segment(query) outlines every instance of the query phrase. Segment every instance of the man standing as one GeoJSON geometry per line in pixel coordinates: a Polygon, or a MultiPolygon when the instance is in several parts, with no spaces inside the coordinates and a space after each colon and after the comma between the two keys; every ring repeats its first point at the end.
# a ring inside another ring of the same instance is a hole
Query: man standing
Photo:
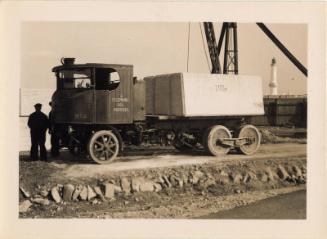
{"type": "Polygon", "coordinates": [[[42,104],[38,103],[34,105],[35,109],[35,112],[30,115],[28,121],[28,125],[30,129],[31,137],[31,148],[30,155],[32,160],[37,160],[38,158],[38,147],[40,147],[40,159],[42,160],[46,160],[47,158],[47,154],[45,146],[46,136],[46,131],[49,127],[49,120],[47,116],[42,112],[41,113],[42,104]]]}
{"type": "MultiPolygon", "coordinates": [[[[49,113],[49,121],[50,125],[49,128],[49,132],[51,135],[51,154],[54,158],[55,157],[59,155],[59,141],[58,132],[57,125],[56,127],[54,120],[53,111],[51,108],[51,110],[49,113]]],[[[49,102],[50,107],[52,108],[52,102],[49,102]]]]}

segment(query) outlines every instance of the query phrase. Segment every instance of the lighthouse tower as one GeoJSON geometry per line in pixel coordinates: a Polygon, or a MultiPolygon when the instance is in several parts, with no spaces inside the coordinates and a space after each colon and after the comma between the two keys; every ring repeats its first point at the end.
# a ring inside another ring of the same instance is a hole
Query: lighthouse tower
{"type": "Polygon", "coordinates": [[[277,70],[276,59],[274,58],[272,59],[271,68],[271,80],[269,84],[270,90],[270,95],[276,95],[278,94],[278,90],[277,75],[277,70]]]}

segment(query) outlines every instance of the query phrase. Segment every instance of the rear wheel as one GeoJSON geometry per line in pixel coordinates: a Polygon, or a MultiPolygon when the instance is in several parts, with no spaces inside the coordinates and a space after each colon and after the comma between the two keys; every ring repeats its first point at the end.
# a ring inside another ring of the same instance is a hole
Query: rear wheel
{"type": "Polygon", "coordinates": [[[90,156],[94,161],[100,164],[106,164],[110,163],[115,160],[118,154],[120,146],[119,141],[116,135],[111,131],[106,130],[102,130],[93,134],[90,139],[88,145],[87,149],[90,156]]]}
{"type": "Polygon", "coordinates": [[[260,146],[261,140],[261,135],[259,131],[255,126],[251,125],[245,125],[241,127],[241,128],[238,135],[238,138],[242,140],[242,139],[245,140],[245,143],[239,146],[239,151],[243,153],[244,154],[249,155],[253,154],[257,151],[260,146]]]}
{"type": "Polygon", "coordinates": [[[229,130],[224,126],[220,125],[217,125],[210,128],[204,133],[203,138],[203,145],[206,150],[211,154],[215,156],[220,156],[224,155],[228,153],[230,149],[229,145],[224,144],[224,140],[228,140],[228,139],[232,138],[232,136],[229,130]]]}

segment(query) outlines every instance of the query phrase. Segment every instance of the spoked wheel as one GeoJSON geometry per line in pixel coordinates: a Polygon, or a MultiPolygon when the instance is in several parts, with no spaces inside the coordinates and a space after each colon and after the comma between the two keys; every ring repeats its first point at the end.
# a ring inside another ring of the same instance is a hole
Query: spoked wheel
{"type": "Polygon", "coordinates": [[[106,164],[111,163],[115,159],[118,154],[119,150],[119,141],[116,136],[112,131],[105,130],[101,130],[93,134],[90,139],[88,145],[88,150],[89,154],[94,161],[100,164],[106,164]]]}
{"type": "Polygon", "coordinates": [[[229,151],[231,146],[224,144],[224,140],[227,140],[232,138],[232,136],[229,130],[224,126],[220,125],[217,125],[210,128],[204,133],[203,140],[203,145],[206,150],[211,154],[215,156],[221,156],[227,154],[229,151]]]}
{"type": "Polygon", "coordinates": [[[251,125],[244,125],[240,130],[238,136],[238,137],[240,140],[244,139],[245,141],[244,143],[239,146],[239,151],[240,151],[244,154],[249,155],[253,154],[257,151],[260,146],[261,140],[261,135],[259,131],[255,126],[251,125]]]}

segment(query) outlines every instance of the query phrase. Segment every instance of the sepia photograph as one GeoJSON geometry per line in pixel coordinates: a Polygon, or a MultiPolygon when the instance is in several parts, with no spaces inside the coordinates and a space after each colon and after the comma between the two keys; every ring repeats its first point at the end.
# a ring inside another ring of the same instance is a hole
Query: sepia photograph
{"type": "Polygon", "coordinates": [[[0,238],[145,238],[324,238],[327,206],[326,193],[326,37],[326,3],[291,2],[177,2],[47,1],[39,1],[5,1],[0,3],[0,18],[1,48],[0,77],[3,81],[0,94],[1,119],[0,156],[1,160],[0,201],[0,238]]]}
{"type": "Polygon", "coordinates": [[[303,24],[278,24],[226,22],[144,22],[140,23],[86,22],[27,22],[22,24],[21,47],[22,63],[20,96],[19,217],[24,218],[148,218],[190,219],[201,218],[274,219],[306,219],[306,203],[307,61],[307,26],[303,24]]]}

